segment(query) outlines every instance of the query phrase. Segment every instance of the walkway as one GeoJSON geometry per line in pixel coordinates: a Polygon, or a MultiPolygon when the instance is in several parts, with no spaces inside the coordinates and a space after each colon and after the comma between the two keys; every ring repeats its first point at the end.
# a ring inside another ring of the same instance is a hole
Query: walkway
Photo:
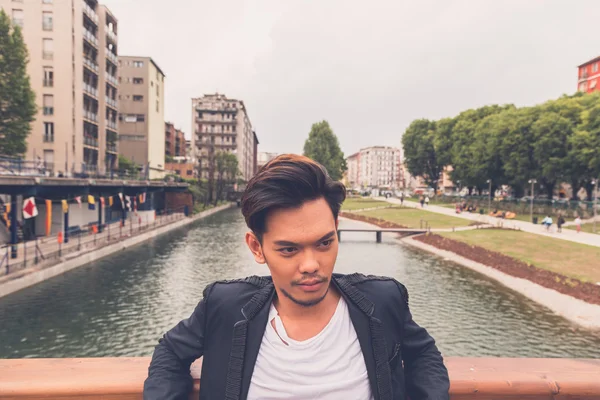
{"type": "MultiPolygon", "coordinates": [[[[460,214],[456,214],[455,209],[432,205],[427,205],[423,210],[436,213],[443,214],[454,217],[466,219],[488,224],[495,226],[502,226],[508,228],[519,229],[523,231],[549,237],[600,247],[600,235],[583,232],[578,233],[574,230],[568,229],[563,229],[561,233],[556,232],[556,225],[553,226],[554,232],[546,232],[542,226],[523,221],[502,219],[480,214],[464,212],[460,214]]],[[[404,207],[420,208],[420,204],[416,202],[404,200],[404,207]]],[[[392,204],[400,205],[400,200],[393,198],[386,199],[378,196],[377,200],[387,201],[392,204]]]]}

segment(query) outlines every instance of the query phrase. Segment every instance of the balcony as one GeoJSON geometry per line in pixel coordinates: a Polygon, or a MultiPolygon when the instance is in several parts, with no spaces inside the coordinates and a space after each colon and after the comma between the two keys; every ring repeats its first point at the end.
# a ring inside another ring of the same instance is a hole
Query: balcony
{"type": "Polygon", "coordinates": [[[54,141],[54,135],[50,135],[44,134],[43,138],[43,142],[46,143],[53,143],[54,141]]]}
{"type": "Polygon", "coordinates": [[[85,40],[86,40],[92,45],[97,48],[98,46],[98,40],[95,35],[86,28],[84,26],[83,31],[83,36],[85,40]]]}
{"type": "Polygon", "coordinates": [[[46,115],[54,115],[54,108],[52,107],[43,107],[43,114],[46,115]]]}
{"type": "Polygon", "coordinates": [[[117,100],[111,98],[107,96],[105,98],[107,105],[113,108],[113,109],[118,110],[117,100]]]}
{"type": "Polygon", "coordinates": [[[86,66],[90,71],[95,73],[97,74],[99,70],[99,65],[93,60],[89,58],[84,55],[83,60],[84,66],[86,66]]]}
{"type": "Polygon", "coordinates": [[[237,120],[236,119],[226,120],[212,120],[202,119],[198,117],[196,117],[196,122],[209,125],[212,124],[229,124],[233,125],[237,124],[237,120]]]}
{"type": "Polygon", "coordinates": [[[97,98],[98,94],[98,89],[95,88],[89,84],[85,82],[83,84],[83,88],[85,92],[94,97],[97,98]]]}
{"type": "Polygon", "coordinates": [[[83,5],[83,10],[84,14],[88,16],[93,22],[97,24],[99,19],[98,16],[94,10],[88,5],[86,1],[82,1],[83,5]]]}
{"type": "Polygon", "coordinates": [[[107,120],[106,121],[106,127],[112,129],[112,130],[116,130],[117,128],[117,123],[115,121],[107,120]]]}
{"type": "Polygon", "coordinates": [[[117,87],[118,83],[118,79],[112,75],[107,72],[105,73],[106,81],[108,82],[115,87],[117,87]]]}
{"type": "Polygon", "coordinates": [[[43,30],[46,31],[53,31],[53,22],[51,21],[43,21],[43,30]]]}
{"type": "Polygon", "coordinates": [[[107,36],[109,39],[111,41],[116,44],[117,42],[117,37],[116,33],[115,33],[107,27],[107,36]]]}
{"type": "Polygon", "coordinates": [[[88,136],[84,137],[84,145],[96,148],[98,147],[98,139],[93,137],[86,137],[88,136]]]}
{"type": "Polygon", "coordinates": [[[84,109],[83,112],[83,117],[90,121],[97,122],[98,120],[98,114],[84,109]]]}
{"type": "Polygon", "coordinates": [[[113,153],[117,153],[117,148],[116,143],[107,143],[106,146],[106,152],[113,153]]]}
{"type": "Polygon", "coordinates": [[[51,51],[43,51],[42,53],[44,61],[45,60],[53,60],[53,52],[51,51]]]}
{"type": "Polygon", "coordinates": [[[55,86],[53,84],[53,79],[44,79],[43,84],[44,87],[51,87],[55,86]]]}
{"type": "Polygon", "coordinates": [[[106,57],[116,65],[118,64],[118,58],[111,50],[107,48],[106,51],[106,57]]]}

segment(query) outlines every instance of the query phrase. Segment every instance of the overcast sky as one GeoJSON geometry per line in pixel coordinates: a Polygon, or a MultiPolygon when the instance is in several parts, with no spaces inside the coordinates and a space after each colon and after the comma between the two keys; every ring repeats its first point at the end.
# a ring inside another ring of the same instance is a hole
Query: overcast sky
{"type": "Polygon", "coordinates": [[[119,20],[119,54],[151,56],[166,73],[166,117],[191,136],[191,98],[218,92],[244,101],[260,142],[259,151],[300,153],[312,123],[325,119],[330,122],[346,156],[370,145],[399,146],[402,133],[413,119],[453,116],[465,109],[494,103],[535,104],[577,90],[577,65],[600,54],[598,23],[599,0],[558,1],[510,0],[269,0],[103,0],[119,20]]]}

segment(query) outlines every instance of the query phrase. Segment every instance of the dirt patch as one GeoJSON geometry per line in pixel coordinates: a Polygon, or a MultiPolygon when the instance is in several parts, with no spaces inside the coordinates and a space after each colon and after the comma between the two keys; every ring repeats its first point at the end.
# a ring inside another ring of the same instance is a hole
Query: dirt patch
{"type": "Polygon", "coordinates": [[[600,305],[600,286],[595,284],[584,282],[542,269],[500,253],[488,250],[483,248],[433,234],[429,234],[416,237],[413,239],[433,246],[440,249],[450,251],[466,258],[496,269],[515,277],[526,279],[545,287],[587,302],[600,305]]]}
{"type": "Polygon", "coordinates": [[[391,229],[395,228],[402,229],[407,229],[408,227],[395,223],[385,220],[347,212],[340,212],[340,216],[345,218],[369,223],[385,229],[391,229]]]}

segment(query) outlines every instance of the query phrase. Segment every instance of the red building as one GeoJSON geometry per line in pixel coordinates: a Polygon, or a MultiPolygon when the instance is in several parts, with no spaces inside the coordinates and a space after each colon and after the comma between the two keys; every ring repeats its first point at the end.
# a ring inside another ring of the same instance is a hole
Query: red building
{"type": "Polygon", "coordinates": [[[169,122],[165,122],[165,156],[172,157],[186,157],[186,144],[185,137],[184,133],[180,130],[175,128],[173,124],[169,122]]]}
{"type": "Polygon", "coordinates": [[[578,67],[578,91],[583,92],[591,93],[599,90],[600,82],[600,56],[599,56],[583,64],[578,67]]]}

